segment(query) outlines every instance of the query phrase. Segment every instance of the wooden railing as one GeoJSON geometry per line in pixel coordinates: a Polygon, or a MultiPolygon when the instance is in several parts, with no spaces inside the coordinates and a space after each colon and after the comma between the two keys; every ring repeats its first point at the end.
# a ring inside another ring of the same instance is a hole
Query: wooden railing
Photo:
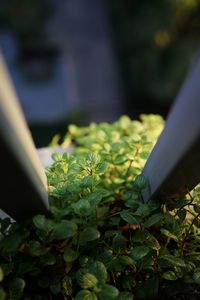
{"type": "Polygon", "coordinates": [[[170,197],[179,197],[195,187],[200,181],[200,58],[197,59],[190,73],[186,79],[166,122],[166,125],[146,164],[142,173],[148,178],[149,184],[147,188],[143,193],[144,202],[155,196],[166,199],[170,197]]]}
{"type": "Polygon", "coordinates": [[[3,60],[3,58],[0,54],[0,140],[1,184],[1,189],[0,208],[15,219],[22,219],[39,212],[47,212],[48,208],[47,179],[42,166],[40,162],[23,114],[19,105],[15,91],[10,79],[3,60]]]}

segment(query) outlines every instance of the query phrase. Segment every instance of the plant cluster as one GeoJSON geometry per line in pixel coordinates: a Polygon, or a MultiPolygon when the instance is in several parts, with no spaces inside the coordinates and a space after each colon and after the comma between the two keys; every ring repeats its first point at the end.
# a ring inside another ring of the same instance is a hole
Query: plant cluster
{"type": "Polygon", "coordinates": [[[88,127],[81,128],[71,125],[63,142],[64,146],[73,144],[74,150],[73,156],[67,153],[62,155],[58,154],[53,155],[54,163],[47,168],[50,202],[50,216],[36,215],[32,219],[17,223],[13,223],[8,219],[0,220],[0,300],[9,299],[42,300],[55,299],[82,300],[185,299],[200,299],[200,208],[199,203],[200,188],[197,188],[186,196],[179,199],[169,199],[165,202],[154,200],[143,204],[141,191],[146,187],[147,181],[141,174],[144,164],[150,153],[163,126],[163,121],[159,116],[153,115],[146,116],[142,115],[142,122],[132,121],[127,117],[123,117],[113,124],[92,124],[88,127]]]}

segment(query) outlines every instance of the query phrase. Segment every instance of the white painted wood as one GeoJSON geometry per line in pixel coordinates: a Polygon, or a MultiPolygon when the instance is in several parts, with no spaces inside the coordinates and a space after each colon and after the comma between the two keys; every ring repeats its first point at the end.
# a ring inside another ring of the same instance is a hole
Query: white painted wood
{"type": "Polygon", "coordinates": [[[195,63],[191,71],[178,95],[174,105],[168,118],[164,129],[147,162],[142,173],[149,179],[149,186],[143,193],[144,200],[147,201],[155,195],[165,199],[171,197],[177,197],[181,194],[184,194],[196,186],[200,181],[200,80],[200,57],[195,63]]]}
{"type": "Polygon", "coordinates": [[[39,159],[29,131],[23,114],[18,102],[13,85],[12,84],[5,66],[2,55],[0,53],[0,133],[1,155],[0,159],[3,166],[1,170],[1,174],[4,175],[4,185],[7,186],[10,179],[10,190],[5,193],[6,197],[0,199],[0,208],[1,208],[15,219],[26,217],[37,212],[46,212],[48,207],[47,181],[45,173],[39,159]],[[12,185],[16,187],[12,191],[12,185]],[[34,199],[34,202],[28,199],[34,199]]]}

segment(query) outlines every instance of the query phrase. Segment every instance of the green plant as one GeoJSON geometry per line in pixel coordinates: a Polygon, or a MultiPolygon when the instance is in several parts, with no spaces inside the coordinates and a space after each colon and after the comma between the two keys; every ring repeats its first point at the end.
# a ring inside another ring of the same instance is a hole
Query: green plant
{"type": "Polygon", "coordinates": [[[38,215],[21,223],[11,223],[9,219],[1,220],[0,235],[0,299],[39,299],[111,300],[152,299],[199,299],[200,271],[200,212],[199,199],[200,187],[195,189],[185,197],[178,199],[169,199],[165,202],[160,202],[155,199],[148,203],[142,203],[141,192],[146,186],[146,178],[140,175],[145,162],[149,155],[163,126],[163,120],[158,116],[141,116],[142,122],[132,121],[127,117],[123,117],[113,124],[92,124],[88,127],[81,128],[71,125],[63,143],[65,145],[74,144],[74,154],[53,155],[54,163],[47,169],[51,216],[38,215]]]}

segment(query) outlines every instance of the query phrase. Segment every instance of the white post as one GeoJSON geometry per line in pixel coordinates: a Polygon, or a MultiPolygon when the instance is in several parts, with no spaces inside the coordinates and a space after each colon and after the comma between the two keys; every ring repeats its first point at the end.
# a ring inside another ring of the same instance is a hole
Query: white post
{"type": "Polygon", "coordinates": [[[2,193],[0,201],[0,208],[15,219],[19,219],[26,218],[34,214],[47,212],[48,208],[47,179],[42,166],[40,162],[22,111],[18,103],[14,88],[11,82],[1,54],[0,55],[0,144],[1,154],[0,158],[1,166],[1,185],[2,193]]]}

